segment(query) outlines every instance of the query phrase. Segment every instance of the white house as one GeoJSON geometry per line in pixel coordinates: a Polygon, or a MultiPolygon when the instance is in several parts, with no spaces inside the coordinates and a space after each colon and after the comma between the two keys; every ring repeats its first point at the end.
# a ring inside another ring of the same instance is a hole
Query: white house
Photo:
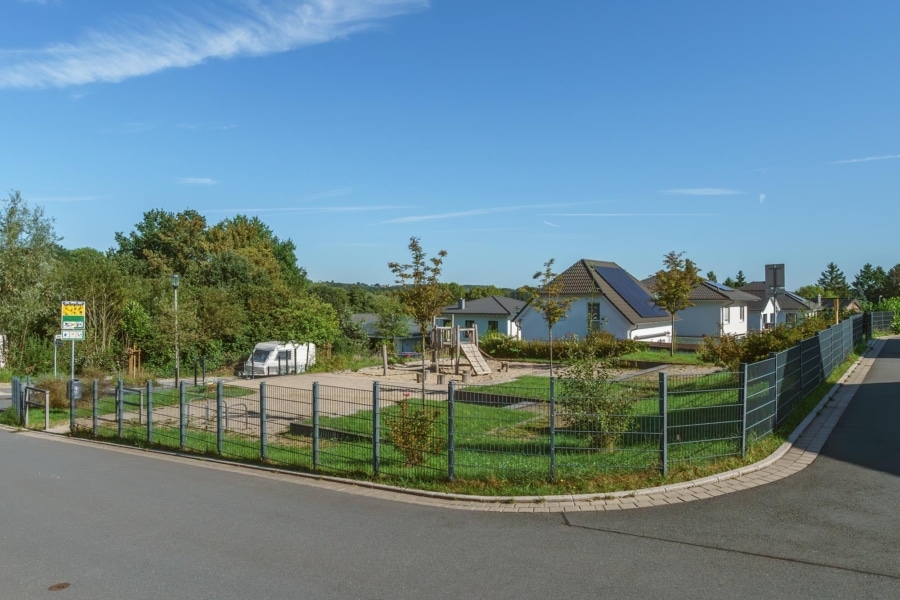
{"type": "MultiPolygon", "coordinates": [[[[689,298],[693,305],[679,312],[675,327],[676,335],[680,337],[700,338],[704,336],[719,337],[726,335],[744,336],[747,332],[750,319],[749,305],[758,302],[757,296],[712,281],[704,280],[691,290],[689,298]]],[[[655,277],[643,280],[644,285],[650,290],[654,289],[655,277]]]]}
{"type": "Polygon", "coordinates": [[[488,296],[488,297],[471,300],[460,299],[457,305],[445,307],[441,316],[444,320],[444,326],[457,326],[469,328],[476,326],[479,336],[494,331],[512,338],[520,339],[520,327],[515,318],[527,302],[501,296],[488,296]]]}
{"type": "Polygon", "coordinates": [[[814,314],[820,309],[819,305],[790,292],[780,292],[776,295],[767,297],[766,284],[761,281],[746,283],[740,290],[756,297],[757,301],[749,303],[749,314],[748,331],[759,331],[783,324],[790,324],[814,314]]]}
{"type": "MultiPolygon", "coordinates": [[[[561,282],[561,298],[574,299],[565,319],[561,319],[553,328],[553,338],[559,338],[572,335],[583,337],[591,330],[600,326],[620,339],[667,342],[671,341],[671,318],[668,313],[654,305],[650,293],[643,284],[615,263],[585,259],[581,259],[556,277],[555,281],[561,282]]],[[[548,333],[547,324],[542,314],[529,305],[522,310],[517,320],[521,325],[522,338],[526,340],[547,339],[548,333]]]]}

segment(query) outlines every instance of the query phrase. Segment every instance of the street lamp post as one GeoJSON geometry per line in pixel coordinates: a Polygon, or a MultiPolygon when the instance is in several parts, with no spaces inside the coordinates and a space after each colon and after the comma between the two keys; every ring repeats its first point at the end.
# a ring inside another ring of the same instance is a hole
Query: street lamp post
{"type": "Polygon", "coordinates": [[[179,276],[178,274],[173,274],[171,281],[174,293],[174,338],[175,360],[175,382],[176,388],[179,384],[180,372],[178,333],[178,298],[179,276]]]}

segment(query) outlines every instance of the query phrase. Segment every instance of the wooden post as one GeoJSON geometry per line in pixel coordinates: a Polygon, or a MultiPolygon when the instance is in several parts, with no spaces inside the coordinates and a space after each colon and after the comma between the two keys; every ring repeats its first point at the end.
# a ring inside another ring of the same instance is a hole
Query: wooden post
{"type": "Polygon", "coordinates": [[[835,298],[833,302],[834,310],[835,325],[836,324],[838,324],[840,319],[839,318],[839,299],[835,298]]]}
{"type": "Polygon", "coordinates": [[[383,371],[383,375],[387,377],[388,371],[388,364],[387,351],[386,344],[382,344],[382,349],[383,371]]]}

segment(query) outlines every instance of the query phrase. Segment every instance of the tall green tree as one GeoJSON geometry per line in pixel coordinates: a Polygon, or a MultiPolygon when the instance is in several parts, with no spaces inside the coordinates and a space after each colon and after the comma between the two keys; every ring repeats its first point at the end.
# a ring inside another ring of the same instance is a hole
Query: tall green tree
{"type": "Polygon", "coordinates": [[[26,359],[26,347],[30,336],[36,334],[45,337],[50,333],[44,330],[59,316],[59,306],[56,302],[53,276],[59,252],[58,243],[59,239],[55,232],[52,219],[45,216],[42,207],[29,205],[18,191],[11,191],[6,199],[0,205],[0,333],[7,336],[6,354],[10,366],[23,372],[32,372],[39,366],[34,364],[35,358],[26,359]]]}
{"type": "Polygon", "coordinates": [[[889,280],[888,275],[882,267],[873,267],[870,263],[866,263],[854,277],[853,286],[853,290],[856,297],[861,300],[877,303],[880,297],[885,296],[889,291],[889,280]]]}
{"type": "Polygon", "coordinates": [[[744,286],[747,282],[744,274],[742,270],[739,270],[736,277],[734,281],[734,288],[739,289],[744,286]]]}
{"type": "Polygon", "coordinates": [[[409,318],[404,307],[395,296],[387,294],[380,294],[375,296],[375,313],[377,320],[375,327],[377,333],[381,340],[392,345],[395,339],[408,337],[409,331],[409,318]]]}
{"type": "Polygon", "coordinates": [[[141,275],[152,276],[166,276],[176,273],[184,277],[191,278],[207,264],[209,251],[206,219],[196,211],[189,209],[176,214],[159,209],[154,209],[145,213],[142,221],[135,226],[135,230],[128,235],[118,232],[114,236],[119,247],[117,253],[135,258],[145,271],[141,275]]]}
{"type": "Polygon", "coordinates": [[[713,282],[717,282],[717,278],[715,273],[713,272],[715,271],[708,271],[706,275],[706,279],[713,282]]]}
{"type": "MultiPolygon", "coordinates": [[[[671,319],[672,336],[671,353],[673,357],[676,350],[675,317],[677,313],[693,305],[690,299],[691,290],[701,282],[698,267],[689,259],[683,259],[683,252],[679,253],[672,251],[665,255],[663,263],[666,268],[656,273],[653,294],[654,304],[670,313],[671,319]]],[[[739,272],[740,277],[743,272],[739,272]]]]}
{"type": "Polygon", "coordinates": [[[896,264],[888,270],[886,280],[886,293],[884,294],[885,298],[900,297],[900,264],[896,264]]]}
{"type": "Polygon", "coordinates": [[[548,338],[550,362],[550,375],[554,377],[553,352],[553,327],[561,320],[565,318],[572,304],[577,299],[563,295],[564,283],[553,269],[555,258],[550,258],[544,265],[543,270],[536,272],[532,278],[538,281],[538,286],[524,286],[529,296],[529,303],[532,308],[541,315],[548,327],[548,338]]]}
{"type": "Polygon", "coordinates": [[[135,282],[129,278],[117,260],[92,248],[81,248],[64,253],[58,264],[60,287],[59,300],[80,300],[85,302],[87,334],[84,341],[78,345],[85,366],[112,370],[120,361],[124,341],[121,326],[124,308],[129,299],[129,289],[135,282]]]}
{"type": "Polygon", "coordinates": [[[443,262],[447,254],[446,250],[440,250],[437,255],[429,258],[422,248],[419,237],[411,237],[408,246],[412,259],[408,263],[390,262],[388,266],[396,278],[396,283],[400,286],[396,291],[397,298],[405,307],[407,312],[418,325],[423,345],[422,360],[423,375],[422,380],[423,403],[425,390],[425,354],[428,331],[434,320],[452,300],[451,292],[440,282],[443,262]]]}
{"type": "Polygon", "coordinates": [[[850,287],[843,272],[834,262],[829,262],[817,281],[817,284],[824,289],[829,297],[846,297],[850,295],[850,287]]]}
{"type": "Polygon", "coordinates": [[[810,301],[817,301],[819,297],[825,295],[825,290],[821,286],[815,285],[803,285],[795,291],[796,294],[810,301]]]}

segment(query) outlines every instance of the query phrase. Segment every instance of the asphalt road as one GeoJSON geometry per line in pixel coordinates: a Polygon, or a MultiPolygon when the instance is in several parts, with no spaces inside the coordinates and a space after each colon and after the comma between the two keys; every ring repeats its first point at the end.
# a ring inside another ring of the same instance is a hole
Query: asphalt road
{"type": "Polygon", "coordinates": [[[148,453],[125,452],[27,434],[0,431],[0,599],[280,598],[411,598],[766,598],[900,598],[900,435],[900,340],[890,340],[820,455],[810,467],[792,477],[744,492],[686,504],[616,512],[522,515],[438,509],[325,490],[293,479],[211,468],[200,462],[175,461],[148,453]],[[57,582],[71,584],[63,591],[47,591],[57,582]]]}

